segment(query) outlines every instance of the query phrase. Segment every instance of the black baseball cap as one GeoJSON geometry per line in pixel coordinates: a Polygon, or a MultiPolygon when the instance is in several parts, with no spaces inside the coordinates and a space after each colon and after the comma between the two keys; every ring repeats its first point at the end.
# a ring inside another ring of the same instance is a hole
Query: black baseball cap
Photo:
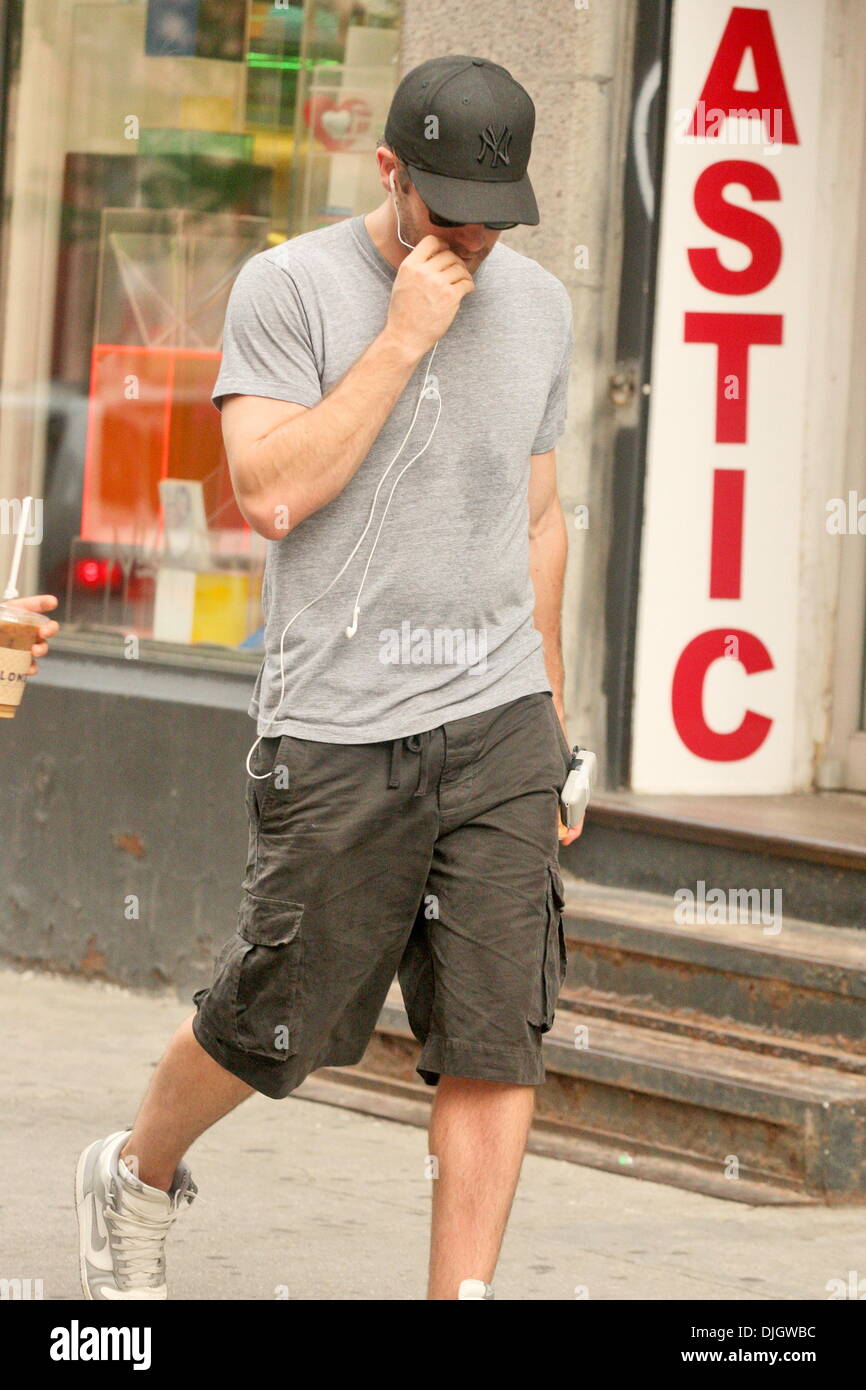
{"type": "Polygon", "coordinates": [[[535,107],[527,92],[505,68],[480,57],[451,55],[422,62],[404,77],[394,93],[385,128],[384,140],[408,167],[413,184],[426,205],[439,216],[456,223],[518,223],[535,226],[540,222],[536,200],[527,172],[535,121],[535,107]]]}

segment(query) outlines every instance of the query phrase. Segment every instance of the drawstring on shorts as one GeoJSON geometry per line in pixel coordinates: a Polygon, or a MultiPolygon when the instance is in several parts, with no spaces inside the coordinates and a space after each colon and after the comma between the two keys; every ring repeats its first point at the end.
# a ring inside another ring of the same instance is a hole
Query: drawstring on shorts
{"type": "Polygon", "coordinates": [[[420,796],[426,794],[427,790],[430,740],[431,730],[420,734],[414,734],[407,737],[393,740],[388,784],[389,788],[398,788],[401,784],[401,759],[404,745],[409,752],[420,755],[418,782],[413,796],[420,796]]]}

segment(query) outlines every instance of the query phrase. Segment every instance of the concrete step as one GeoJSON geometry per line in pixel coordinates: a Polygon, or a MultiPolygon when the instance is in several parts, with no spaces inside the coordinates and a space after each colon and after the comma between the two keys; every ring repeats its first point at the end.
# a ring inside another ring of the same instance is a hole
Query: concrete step
{"type": "Polygon", "coordinates": [[[624,1002],[615,995],[583,987],[565,987],[561,997],[561,1006],[585,1017],[597,1017],[702,1040],[770,1056],[790,1059],[866,1076],[866,1055],[853,1052],[841,1046],[834,1047],[764,1031],[757,1026],[751,1027],[701,1015],[695,1011],[685,1010],[681,1013],[624,1002]]]}
{"type": "MultiPolygon", "coordinates": [[[[545,1038],[546,1083],[539,1089],[535,1140],[573,1161],[667,1182],[746,1203],[813,1202],[834,1204],[866,1202],[866,1076],[793,1056],[762,1054],[752,1049],[581,1011],[574,1000],[562,1000],[554,1028],[545,1038]]],[[[339,1073],[330,1080],[376,1094],[375,1105],[406,1111],[393,1117],[423,1123],[430,1094],[414,1072],[419,1048],[411,1033],[396,984],[381,1014],[376,1033],[358,1069],[339,1073]]]]}
{"type": "Polygon", "coordinates": [[[860,1072],[866,1055],[866,933],[784,917],[778,935],[766,933],[760,923],[680,924],[675,921],[673,897],[587,882],[566,873],[565,928],[569,946],[569,985],[582,996],[588,1012],[612,1016],[620,1006],[624,1020],[639,1021],[636,1011],[646,1011],[645,1026],[680,1031],[711,1042],[722,1024],[727,1034],[739,1027],[737,1046],[860,1072]]]}
{"type": "Polygon", "coordinates": [[[699,879],[711,887],[745,886],[781,892],[785,912],[798,919],[862,930],[866,925],[866,797],[845,793],[765,797],[654,796],[625,792],[601,792],[588,809],[584,834],[561,854],[563,866],[588,881],[672,897],[676,887],[694,888],[699,879]]]}
{"type": "MultiPolygon", "coordinates": [[[[740,1177],[735,1181],[725,1178],[714,1168],[694,1164],[688,1165],[658,1153],[626,1151],[622,1145],[595,1135],[588,1139],[554,1120],[536,1116],[527,1145],[529,1152],[623,1175],[687,1189],[754,1206],[817,1206],[818,1200],[786,1186],[740,1177]]],[[[394,1121],[426,1128],[429,1122],[433,1090],[420,1082],[390,1078],[359,1066],[345,1069],[327,1067],[311,1075],[294,1094],[298,1098],[346,1108],[394,1121]]],[[[364,1065],[377,1066],[377,1053],[385,1040],[383,1035],[373,1040],[364,1065]]]]}

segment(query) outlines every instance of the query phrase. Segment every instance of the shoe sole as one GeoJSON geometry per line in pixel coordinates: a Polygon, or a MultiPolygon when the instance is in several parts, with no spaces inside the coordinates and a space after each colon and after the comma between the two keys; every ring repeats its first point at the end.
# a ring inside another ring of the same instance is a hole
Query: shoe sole
{"type": "Polygon", "coordinates": [[[78,1232],[79,1254],[79,1275],[84,1298],[88,1301],[94,1301],[87,1282],[86,1271],[86,1250],[87,1230],[86,1223],[83,1219],[83,1209],[85,1200],[84,1185],[84,1174],[86,1169],[88,1156],[93,1146],[91,1145],[84,1149],[78,1159],[75,1172],[74,1195],[78,1232]]]}

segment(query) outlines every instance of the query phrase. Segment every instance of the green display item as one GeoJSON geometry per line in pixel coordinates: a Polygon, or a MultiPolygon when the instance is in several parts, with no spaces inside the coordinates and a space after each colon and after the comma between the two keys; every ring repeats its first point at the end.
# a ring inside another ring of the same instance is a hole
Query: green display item
{"type": "Polygon", "coordinates": [[[250,135],[228,132],[158,127],[140,130],[139,149],[140,155],[195,155],[242,161],[248,161],[252,158],[253,140],[250,135]]]}

